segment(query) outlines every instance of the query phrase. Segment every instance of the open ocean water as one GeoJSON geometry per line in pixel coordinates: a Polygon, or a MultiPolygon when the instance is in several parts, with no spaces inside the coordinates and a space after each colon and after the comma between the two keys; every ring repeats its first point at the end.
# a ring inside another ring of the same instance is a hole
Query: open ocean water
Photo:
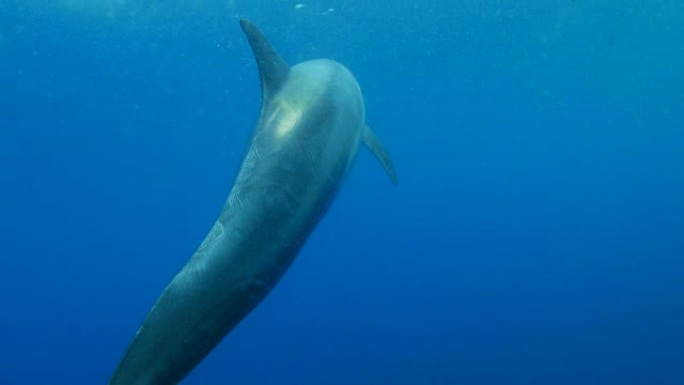
{"type": "Polygon", "coordinates": [[[264,1],[1,0],[0,11],[0,385],[105,384],[155,299],[200,243],[221,210],[259,113],[261,94],[253,55],[237,24],[240,16],[255,20],[289,64],[323,56],[345,63],[358,78],[364,93],[368,121],[392,155],[401,183],[393,187],[372,154],[363,147],[340,196],[276,288],[182,384],[684,384],[684,1],[585,0],[264,1]]]}

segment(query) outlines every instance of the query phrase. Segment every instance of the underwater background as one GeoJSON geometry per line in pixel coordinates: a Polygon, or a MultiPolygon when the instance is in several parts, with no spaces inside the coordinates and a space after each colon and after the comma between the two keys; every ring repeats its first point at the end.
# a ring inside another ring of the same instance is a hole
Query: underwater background
{"type": "Polygon", "coordinates": [[[105,384],[155,299],[208,233],[227,196],[259,113],[261,92],[252,53],[237,24],[240,16],[254,20],[289,64],[327,56],[350,67],[363,88],[368,122],[389,150],[401,181],[393,187],[374,156],[363,148],[338,199],[276,289],[185,379],[184,384],[684,384],[684,1],[582,0],[264,1],[1,0],[0,9],[0,384],[105,384]]]}

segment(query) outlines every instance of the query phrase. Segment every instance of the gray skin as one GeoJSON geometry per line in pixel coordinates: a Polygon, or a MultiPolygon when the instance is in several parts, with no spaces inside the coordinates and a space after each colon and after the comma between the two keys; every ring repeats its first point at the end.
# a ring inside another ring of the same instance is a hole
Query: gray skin
{"type": "Polygon", "coordinates": [[[109,383],[113,385],[161,385],[178,383],[269,293],[291,264],[309,236],[337,195],[354,161],[360,143],[365,142],[378,157],[396,184],[396,177],[390,160],[377,138],[365,124],[363,99],[355,78],[342,64],[329,60],[312,60],[289,67],[277,54],[257,27],[246,19],[239,22],[252,47],[261,77],[263,98],[261,113],[251,143],[222,212],[209,234],[188,262],[165,289],[138,331],[109,383]]]}

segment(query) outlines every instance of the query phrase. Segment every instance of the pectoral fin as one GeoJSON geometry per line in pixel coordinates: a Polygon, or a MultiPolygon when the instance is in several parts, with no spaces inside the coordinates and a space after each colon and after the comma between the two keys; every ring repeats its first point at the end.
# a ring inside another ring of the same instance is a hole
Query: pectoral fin
{"type": "Polygon", "coordinates": [[[363,142],[374,154],[381,163],[391,180],[392,184],[396,185],[398,184],[398,180],[392,161],[384,147],[374,132],[370,128],[368,125],[364,125],[362,137],[363,142]]]}

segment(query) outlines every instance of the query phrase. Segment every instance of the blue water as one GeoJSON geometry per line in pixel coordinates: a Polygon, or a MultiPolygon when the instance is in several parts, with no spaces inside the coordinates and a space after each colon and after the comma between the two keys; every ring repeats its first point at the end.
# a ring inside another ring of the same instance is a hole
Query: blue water
{"type": "Polygon", "coordinates": [[[254,1],[2,0],[0,10],[0,384],[105,384],[154,300],[199,244],[222,208],[258,115],[260,99],[258,73],[236,19],[247,16],[259,24],[288,63],[326,56],[346,64],[358,78],[366,97],[367,119],[391,153],[401,182],[394,188],[371,153],[363,149],[339,197],[280,284],[186,380],[188,384],[684,384],[684,2],[669,0],[528,1],[428,0],[414,2],[348,1],[254,1]]]}

